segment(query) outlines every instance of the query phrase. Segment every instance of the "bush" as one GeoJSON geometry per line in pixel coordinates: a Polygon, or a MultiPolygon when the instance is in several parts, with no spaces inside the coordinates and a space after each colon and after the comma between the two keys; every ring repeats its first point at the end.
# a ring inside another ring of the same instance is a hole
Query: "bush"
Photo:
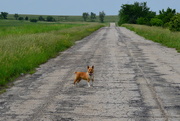
{"type": "Polygon", "coordinates": [[[30,19],[30,22],[37,22],[37,19],[30,19]]]}
{"type": "Polygon", "coordinates": [[[168,22],[164,24],[163,27],[164,28],[169,28],[170,24],[170,22],[168,22]]]}
{"type": "Polygon", "coordinates": [[[163,25],[163,21],[160,19],[156,18],[152,18],[150,22],[151,25],[154,26],[162,26],[163,25]]]}
{"type": "Polygon", "coordinates": [[[172,31],[180,31],[180,13],[177,14],[173,17],[169,23],[169,29],[172,31]]]}
{"type": "Polygon", "coordinates": [[[24,18],[22,17],[17,18],[20,20],[24,20],[24,18]]]}
{"type": "Polygon", "coordinates": [[[54,22],[56,20],[51,16],[47,16],[47,21],[50,22],[54,22]]]}
{"type": "Polygon", "coordinates": [[[39,21],[45,21],[45,19],[41,16],[39,16],[38,20],[39,18],[39,21]]]}
{"type": "Polygon", "coordinates": [[[29,18],[26,16],[25,19],[26,20],[28,21],[29,18]]]}
{"type": "Polygon", "coordinates": [[[141,17],[137,19],[137,24],[144,25],[146,24],[147,19],[143,17],[141,17]]]}

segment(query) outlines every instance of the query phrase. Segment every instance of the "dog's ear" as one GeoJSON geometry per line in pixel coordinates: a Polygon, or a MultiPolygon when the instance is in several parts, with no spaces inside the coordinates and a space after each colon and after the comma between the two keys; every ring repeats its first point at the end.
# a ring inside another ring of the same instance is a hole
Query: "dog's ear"
{"type": "Polygon", "coordinates": [[[94,69],[94,66],[91,67],[94,69]]]}
{"type": "Polygon", "coordinates": [[[87,69],[89,69],[89,66],[87,66],[87,69]]]}

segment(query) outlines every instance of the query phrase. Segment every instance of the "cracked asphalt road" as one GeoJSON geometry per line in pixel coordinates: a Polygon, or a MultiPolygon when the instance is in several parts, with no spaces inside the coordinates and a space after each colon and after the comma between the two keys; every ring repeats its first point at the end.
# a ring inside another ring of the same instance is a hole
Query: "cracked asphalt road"
{"type": "Polygon", "coordinates": [[[179,121],[180,119],[180,54],[173,49],[168,48],[161,46],[161,45],[145,39],[126,29],[121,27],[115,27],[115,23],[111,23],[111,26],[102,28],[95,32],[91,35],[77,42],[76,45],[63,52],[57,57],[50,60],[46,63],[40,66],[35,74],[26,76],[16,81],[13,87],[9,88],[5,94],[0,95],[0,121],[141,121],[179,121]],[[73,86],[74,72],[77,71],[86,71],[86,65],[95,65],[95,77],[94,86],[89,88],[88,87],[86,82],[82,80],[78,86],[73,86]]]}

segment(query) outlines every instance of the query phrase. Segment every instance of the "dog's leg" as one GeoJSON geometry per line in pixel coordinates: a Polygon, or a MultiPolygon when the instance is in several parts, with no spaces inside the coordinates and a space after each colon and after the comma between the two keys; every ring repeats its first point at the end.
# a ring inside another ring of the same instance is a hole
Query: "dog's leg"
{"type": "Polygon", "coordinates": [[[76,85],[78,81],[76,78],[74,81],[74,85],[76,85]]]}
{"type": "Polygon", "coordinates": [[[78,79],[77,82],[78,83],[82,80],[80,79],[78,79]]]}
{"type": "Polygon", "coordinates": [[[90,80],[89,78],[87,81],[88,87],[90,87],[90,82],[89,84],[90,80]]]}
{"type": "Polygon", "coordinates": [[[81,78],[76,78],[74,81],[74,85],[80,84],[79,83],[81,80],[81,78]]]}
{"type": "Polygon", "coordinates": [[[73,84],[76,85],[76,81],[75,79],[73,84]]]}
{"type": "Polygon", "coordinates": [[[88,87],[90,87],[90,83],[88,82],[87,81],[88,87]]]}
{"type": "Polygon", "coordinates": [[[77,79],[77,84],[79,87],[79,82],[82,80],[80,79],[78,81],[77,79]]]}
{"type": "Polygon", "coordinates": [[[93,87],[94,78],[93,76],[91,80],[92,80],[92,85],[93,87]]]}

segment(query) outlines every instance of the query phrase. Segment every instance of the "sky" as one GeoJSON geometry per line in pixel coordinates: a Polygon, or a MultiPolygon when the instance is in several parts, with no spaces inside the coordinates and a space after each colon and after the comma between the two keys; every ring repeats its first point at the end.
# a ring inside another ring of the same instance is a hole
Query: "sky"
{"type": "Polygon", "coordinates": [[[155,12],[158,14],[160,10],[165,9],[165,10],[169,7],[177,10],[175,11],[180,13],[180,0],[0,0],[0,4],[1,4],[0,8],[0,12],[7,12],[10,14],[16,14],[14,13],[21,14],[26,14],[45,15],[82,15],[83,12],[88,12],[88,13],[92,12],[99,16],[99,11],[104,11],[106,15],[118,15],[120,9],[123,4],[132,4],[137,1],[138,2],[147,2],[147,6],[151,9],[150,10],[155,12]]]}

